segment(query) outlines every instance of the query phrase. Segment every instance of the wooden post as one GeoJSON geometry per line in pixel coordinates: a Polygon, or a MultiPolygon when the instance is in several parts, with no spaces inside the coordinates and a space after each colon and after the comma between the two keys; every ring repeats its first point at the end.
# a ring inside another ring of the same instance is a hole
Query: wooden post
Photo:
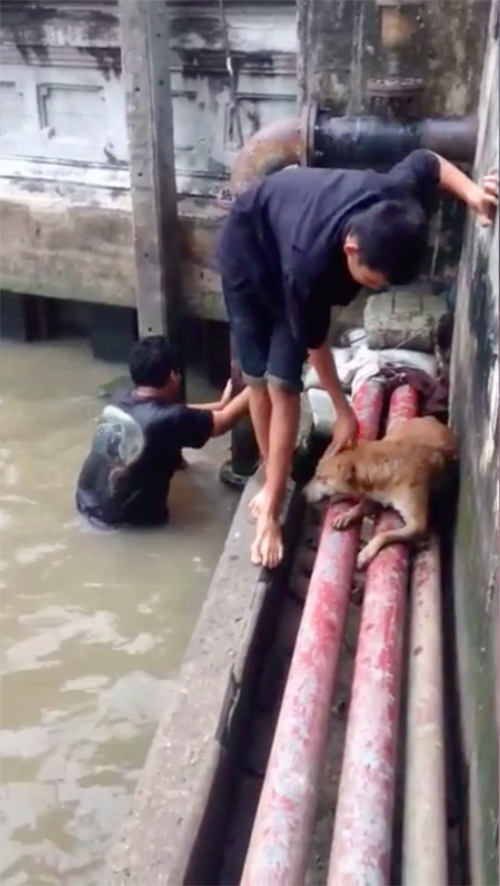
{"type": "Polygon", "coordinates": [[[178,351],[183,352],[180,340],[182,302],[181,281],[180,241],[175,174],[172,104],[170,78],[170,41],[167,3],[159,0],[119,0],[122,64],[125,90],[129,151],[139,333],[141,337],[152,334],[165,334],[178,351]]]}

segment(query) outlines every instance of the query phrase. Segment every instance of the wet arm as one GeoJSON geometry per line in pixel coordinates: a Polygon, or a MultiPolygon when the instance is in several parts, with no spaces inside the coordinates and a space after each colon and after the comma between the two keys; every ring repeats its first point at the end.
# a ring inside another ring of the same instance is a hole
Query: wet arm
{"type": "Polygon", "coordinates": [[[230,378],[221,396],[220,400],[214,402],[199,404],[190,404],[190,408],[200,409],[213,412],[222,410],[231,401],[232,395],[232,381],[230,378]]]}
{"type": "Polygon", "coordinates": [[[476,213],[478,222],[483,226],[488,226],[492,224],[498,206],[499,188],[499,181],[498,170],[493,171],[484,176],[481,184],[477,184],[450,162],[436,154],[439,164],[439,183],[441,188],[461,200],[476,213]]]}
{"type": "Polygon", "coordinates": [[[446,191],[462,201],[472,209],[476,209],[478,201],[480,198],[482,191],[481,187],[471,180],[468,176],[452,163],[434,152],[430,152],[439,160],[439,185],[441,189],[446,191]]]}
{"type": "Polygon", "coordinates": [[[202,403],[192,404],[188,404],[189,408],[200,410],[209,411],[213,412],[220,411],[223,407],[222,401],[214,401],[216,402],[202,403]]]}
{"type": "Polygon", "coordinates": [[[220,410],[213,411],[213,429],[212,436],[216,437],[222,435],[232,428],[249,410],[249,389],[246,387],[226,405],[220,410]]]}

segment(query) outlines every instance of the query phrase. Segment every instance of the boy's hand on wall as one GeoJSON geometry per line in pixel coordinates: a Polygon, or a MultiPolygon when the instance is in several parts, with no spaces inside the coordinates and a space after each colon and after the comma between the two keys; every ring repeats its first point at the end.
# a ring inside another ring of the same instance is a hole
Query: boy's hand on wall
{"type": "Polygon", "coordinates": [[[478,188],[477,198],[475,198],[473,208],[477,215],[478,223],[483,226],[490,226],[493,222],[496,211],[498,207],[499,189],[499,172],[496,170],[487,174],[478,188]]]}

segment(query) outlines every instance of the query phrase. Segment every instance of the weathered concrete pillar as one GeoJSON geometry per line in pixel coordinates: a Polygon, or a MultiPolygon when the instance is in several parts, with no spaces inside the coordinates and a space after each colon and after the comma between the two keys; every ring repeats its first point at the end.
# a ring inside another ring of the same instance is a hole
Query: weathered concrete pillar
{"type": "Polygon", "coordinates": [[[170,40],[167,3],[150,0],[119,0],[122,64],[126,103],[129,150],[139,332],[141,336],[152,334],[167,334],[174,345],[179,345],[181,304],[180,241],[175,176],[173,122],[170,77],[170,40]]]}
{"type": "MultiPolygon", "coordinates": [[[[499,506],[499,213],[493,227],[483,229],[469,216],[458,281],[451,375],[451,416],[460,444],[460,487],[453,553],[453,605],[445,609],[445,623],[452,629],[455,614],[454,632],[458,664],[458,705],[462,747],[463,820],[464,844],[468,847],[470,875],[464,881],[478,886],[498,884],[499,735],[500,731],[498,558],[499,506]]],[[[479,136],[474,175],[477,180],[499,164],[499,94],[498,89],[500,0],[493,0],[479,107],[479,136]]]]}

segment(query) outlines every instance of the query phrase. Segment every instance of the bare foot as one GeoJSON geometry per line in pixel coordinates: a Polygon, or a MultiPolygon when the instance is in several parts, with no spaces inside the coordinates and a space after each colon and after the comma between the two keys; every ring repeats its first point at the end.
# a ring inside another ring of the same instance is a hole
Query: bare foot
{"type": "Polygon", "coordinates": [[[251,518],[258,521],[264,502],[265,498],[265,491],[263,487],[250,501],[248,507],[251,518]]]}
{"type": "Polygon", "coordinates": [[[262,515],[262,512],[258,520],[256,536],[251,549],[251,562],[255,565],[260,565],[272,569],[276,568],[283,558],[283,546],[281,530],[278,519],[262,515]]]}

